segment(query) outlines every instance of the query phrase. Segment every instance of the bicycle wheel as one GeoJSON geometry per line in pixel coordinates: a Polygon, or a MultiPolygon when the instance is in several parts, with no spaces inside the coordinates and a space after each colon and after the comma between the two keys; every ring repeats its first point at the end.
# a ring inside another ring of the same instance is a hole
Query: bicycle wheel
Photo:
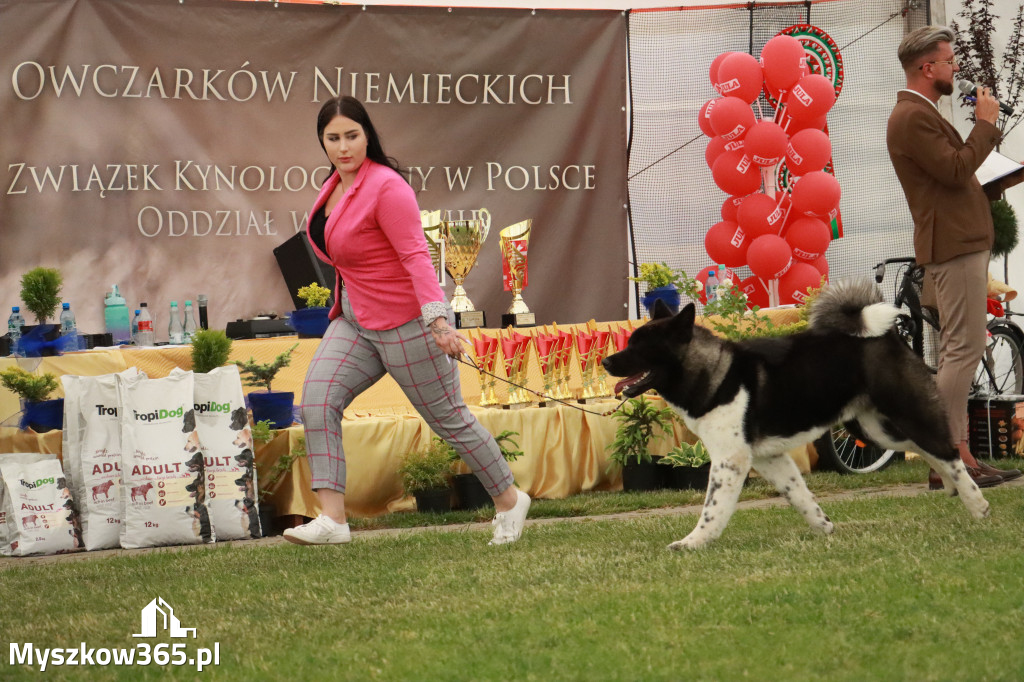
{"type": "Polygon", "coordinates": [[[992,324],[988,329],[990,336],[982,359],[976,372],[974,382],[975,391],[983,394],[998,395],[1021,394],[1024,387],[1024,361],[1021,354],[1021,347],[1014,330],[1005,324],[992,324]]]}
{"type": "Polygon", "coordinates": [[[818,465],[819,469],[833,470],[845,474],[861,474],[881,470],[890,464],[899,451],[884,448],[858,440],[843,424],[837,424],[813,443],[819,456],[818,465]]]}

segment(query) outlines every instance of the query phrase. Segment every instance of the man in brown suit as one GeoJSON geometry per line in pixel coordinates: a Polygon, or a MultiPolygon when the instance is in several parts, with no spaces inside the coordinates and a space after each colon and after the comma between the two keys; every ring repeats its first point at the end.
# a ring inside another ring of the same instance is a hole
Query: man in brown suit
{"type": "MultiPolygon", "coordinates": [[[[947,411],[953,443],[978,486],[988,487],[1021,475],[1020,470],[1001,471],[975,459],[968,447],[967,429],[968,393],[986,345],[986,291],[988,266],[994,235],[989,201],[974,173],[1000,140],[1001,133],[996,125],[1000,107],[988,88],[978,87],[975,113],[976,123],[965,142],[936,106],[941,96],[953,94],[953,75],[959,71],[952,45],[954,34],[946,27],[928,26],[909,33],[899,45],[898,55],[906,76],[906,88],[898,92],[896,105],[888,121],[887,140],[889,155],[906,196],[914,223],[915,258],[932,282],[941,323],[937,385],[947,411]]],[[[941,480],[933,470],[929,477],[930,488],[942,488],[941,480]]]]}

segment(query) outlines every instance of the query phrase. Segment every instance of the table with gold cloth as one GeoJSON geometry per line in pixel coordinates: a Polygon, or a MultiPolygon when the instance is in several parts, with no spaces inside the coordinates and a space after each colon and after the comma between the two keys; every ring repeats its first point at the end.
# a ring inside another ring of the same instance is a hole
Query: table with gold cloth
{"type": "MultiPolygon", "coordinates": [[[[465,400],[485,428],[495,435],[505,430],[515,431],[523,457],[509,465],[520,488],[537,498],[561,498],[591,490],[621,489],[621,472],[617,466],[609,470],[606,446],[613,440],[617,421],[601,414],[619,404],[613,398],[579,406],[588,412],[558,403],[542,408],[534,405],[517,409],[480,407],[480,386],[476,369],[462,363],[459,373],[465,400]]],[[[396,470],[404,453],[427,446],[432,434],[389,375],[358,397],[342,414],[348,479],[346,505],[352,515],[363,517],[414,508],[412,499],[404,497],[396,470]]],[[[27,369],[57,374],[96,375],[119,372],[133,365],[152,379],[167,376],[173,368],[191,369],[190,346],[161,346],[150,348],[127,347],[71,353],[62,356],[30,359],[0,358],[0,371],[16,362],[27,369]]],[[[300,404],[303,378],[320,339],[274,338],[233,341],[230,359],[267,362],[297,343],[290,366],[281,370],[273,382],[274,391],[295,391],[295,405],[300,404]]],[[[315,516],[319,511],[316,496],[310,489],[310,469],[304,456],[293,460],[290,471],[279,479],[270,497],[280,515],[315,516]]],[[[0,452],[61,452],[61,432],[40,434],[2,425],[0,429],[0,452]]],[[[264,478],[282,455],[295,448],[303,434],[301,425],[276,432],[273,441],[255,446],[258,477],[264,478]]],[[[673,437],[658,439],[651,447],[652,454],[663,454],[682,441],[694,442],[695,438],[682,424],[675,423],[673,437]]],[[[8,422],[20,410],[16,396],[0,387],[0,422],[8,422]]],[[[802,447],[790,453],[803,473],[817,460],[812,448],[802,447]]],[[[541,387],[541,374],[534,354],[526,385],[538,391],[541,387]]],[[[579,363],[573,360],[570,387],[580,388],[579,363]]],[[[629,322],[597,323],[600,330],[629,326],[629,322]]],[[[503,401],[507,394],[499,381],[497,396],[503,401]]],[[[566,331],[587,325],[567,325],[566,331]]],[[[499,330],[484,330],[491,337],[499,330]]],[[[61,389],[52,397],[63,397],[61,389]]]]}

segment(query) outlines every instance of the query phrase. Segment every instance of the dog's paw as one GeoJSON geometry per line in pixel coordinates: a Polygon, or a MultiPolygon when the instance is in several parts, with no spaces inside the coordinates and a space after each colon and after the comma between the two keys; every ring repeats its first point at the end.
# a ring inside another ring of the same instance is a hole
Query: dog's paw
{"type": "Polygon", "coordinates": [[[705,546],[711,542],[711,538],[703,534],[699,535],[692,533],[683,539],[672,543],[668,545],[668,549],[674,551],[682,551],[698,549],[705,546]]]}
{"type": "Polygon", "coordinates": [[[834,533],[835,527],[833,523],[826,517],[824,520],[813,526],[814,530],[823,535],[830,535],[834,533]]]}

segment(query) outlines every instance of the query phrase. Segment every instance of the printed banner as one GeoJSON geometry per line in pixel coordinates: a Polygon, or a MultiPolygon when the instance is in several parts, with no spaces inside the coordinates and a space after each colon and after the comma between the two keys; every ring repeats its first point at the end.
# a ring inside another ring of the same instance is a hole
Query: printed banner
{"type": "Polygon", "coordinates": [[[0,153],[0,307],[19,306],[20,276],[33,266],[59,267],[64,277],[63,299],[71,303],[83,334],[103,331],[103,294],[116,282],[133,310],[143,300],[154,314],[157,341],[167,338],[169,304],[208,295],[211,327],[273,311],[282,316],[294,306],[272,250],[304,227],[307,212],[330,168],[316,137],[316,115],[325,99],[350,94],[365,102],[388,152],[408,172],[422,209],[466,213],[487,207],[495,227],[465,285],[474,303],[496,321],[511,300],[503,290],[499,229],[532,218],[530,305],[540,322],[622,318],[626,299],[625,18],[621,12],[289,5],[195,0],[0,0],[0,115],[5,133],[0,153]]]}

